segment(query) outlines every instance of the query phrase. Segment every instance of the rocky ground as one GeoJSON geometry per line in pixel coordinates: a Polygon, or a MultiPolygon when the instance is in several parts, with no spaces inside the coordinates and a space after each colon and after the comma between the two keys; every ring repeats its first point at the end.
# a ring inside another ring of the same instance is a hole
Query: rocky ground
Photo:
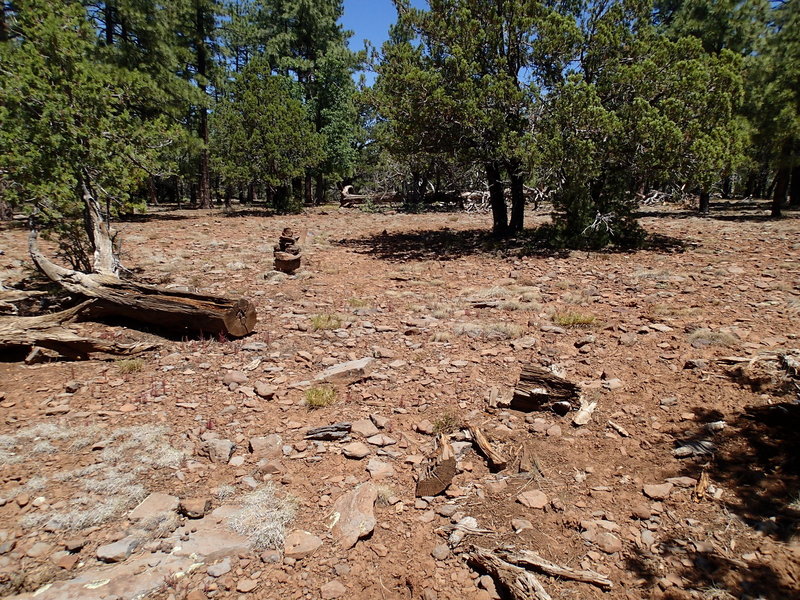
{"type": "MultiPolygon", "coordinates": [[[[552,598],[790,599],[800,596],[800,496],[797,393],[786,358],[800,343],[800,219],[766,220],[764,205],[716,206],[710,219],[669,208],[654,209],[641,220],[663,243],[633,254],[520,255],[518,248],[487,250],[482,244],[490,217],[470,214],[363,214],[356,210],[320,209],[289,217],[213,212],[164,212],[122,226],[124,261],[152,281],[254,300],[260,313],[256,333],[245,339],[166,339],[124,324],[81,324],[97,336],[162,342],[160,349],[139,359],[0,363],[0,596],[44,599],[223,598],[490,599],[505,593],[495,580],[466,561],[471,548],[530,550],[560,566],[594,571],[612,580],[611,589],[532,571],[552,598]],[[545,366],[581,386],[583,401],[597,404],[588,424],[574,426],[573,415],[505,409],[524,364],[545,366]],[[416,474],[439,434],[446,434],[457,456],[457,474],[444,494],[415,498],[416,474]],[[272,244],[285,226],[308,233],[302,270],[291,278],[271,272],[272,244]],[[466,426],[478,426],[509,463],[492,473],[466,426]],[[349,434],[340,440],[306,439],[310,428],[349,422],[349,434]]],[[[29,277],[24,230],[9,226],[0,231],[5,284],[29,277]]]]}

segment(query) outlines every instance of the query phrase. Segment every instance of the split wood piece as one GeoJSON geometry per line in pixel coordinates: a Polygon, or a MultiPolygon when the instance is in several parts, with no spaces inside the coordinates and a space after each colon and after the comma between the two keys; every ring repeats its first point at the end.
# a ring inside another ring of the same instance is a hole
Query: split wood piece
{"type": "Polygon", "coordinates": [[[472,567],[489,574],[504,588],[513,600],[553,600],[547,592],[535,576],[525,569],[511,564],[503,560],[495,553],[479,547],[473,547],[468,556],[468,564],[472,567]]]}
{"type": "Polygon", "coordinates": [[[618,433],[623,437],[630,437],[630,433],[626,429],[620,425],[608,419],[608,425],[614,429],[618,433]]]}
{"type": "Polygon", "coordinates": [[[30,317],[0,317],[0,350],[7,352],[16,352],[37,347],[49,349],[69,358],[80,359],[87,359],[90,353],[97,352],[118,355],[133,355],[156,348],[158,344],[146,343],[122,344],[100,339],[84,337],[64,325],[76,319],[84,311],[91,308],[93,301],[87,301],[70,309],[46,315],[30,317]]]}
{"type": "Polygon", "coordinates": [[[340,440],[350,435],[352,425],[348,421],[327,426],[318,427],[307,431],[305,435],[305,439],[331,441],[340,440]]]}
{"type": "Polygon", "coordinates": [[[574,426],[582,426],[589,423],[594,412],[598,405],[597,401],[589,402],[582,398],[580,400],[580,409],[574,417],[572,421],[574,426]]]}
{"type": "Polygon", "coordinates": [[[523,367],[510,404],[510,409],[525,411],[544,410],[551,409],[560,414],[564,414],[569,410],[578,408],[579,389],[577,385],[554,374],[549,370],[534,364],[528,364],[523,367]]]}
{"type": "Polygon", "coordinates": [[[370,194],[352,194],[353,187],[349,185],[343,188],[341,192],[340,205],[343,207],[352,207],[366,202],[381,203],[391,203],[403,201],[402,195],[395,192],[382,192],[370,194]]]}
{"type": "Polygon", "coordinates": [[[104,272],[87,274],[65,268],[51,262],[38,249],[36,232],[32,231],[29,238],[29,252],[36,266],[49,278],[71,292],[97,300],[83,312],[91,318],[111,317],[121,317],[175,331],[185,331],[241,337],[252,333],[257,319],[255,307],[247,298],[237,300],[165,289],[121,280],[115,275],[104,272]]]}
{"type": "Polygon", "coordinates": [[[612,581],[599,573],[589,570],[578,570],[556,564],[544,559],[535,552],[525,550],[515,551],[500,549],[495,552],[500,559],[518,566],[535,569],[549,576],[572,580],[595,585],[605,590],[612,589],[613,585],[612,581]]]}
{"type": "Polygon", "coordinates": [[[495,471],[500,471],[506,468],[508,461],[506,457],[492,446],[479,427],[470,424],[469,430],[474,440],[483,454],[489,462],[490,468],[495,471]]]}
{"type": "Polygon", "coordinates": [[[416,486],[416,497],[435,496],[444,491],[450,484],[456,473],[456,460],[454,451],[445,435],[440,434],[437,440],[437,451],[422,463],[416,486]]]}

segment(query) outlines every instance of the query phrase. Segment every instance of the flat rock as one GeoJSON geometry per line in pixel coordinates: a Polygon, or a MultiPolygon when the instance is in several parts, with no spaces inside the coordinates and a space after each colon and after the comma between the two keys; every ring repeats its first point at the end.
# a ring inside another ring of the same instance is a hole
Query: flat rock
{"type": "Polygon", "coordinates": [[[422,434],[427,435],[433,435],[435,432],[435,425],[426,419],[417,423],[415,427],[416,431],[422,434]]]}
{"type": "Polygon", "coordinates": [[[363,380],[370,375],[375,359],[371,357],[368,357],[358,360],[341,363],[332,366],[318,374],[313,381],[331,383],[348,384],[363,380]]]}
{"type": "Polygon", "coordinates": [[[223,383],[226,385],[230,385],[231,383],[242,384],[247,382],[248,378],[246,374],[241,371],[233,370],[227,372],[223,377],[223,383]]]}
{"type": "Polygon", "coordinates": [[[215,463],[227,464],[231,457],[235,448],[235,444],[231,440],[214,438],[206,441],[205,444],[204,449],[210,460],[215,463]]]}
{"type": "Polygon", "coordinates": [[[381,480],[393,476],[395,473],[394,469],[392,465],[376,458],[371,458],[368,463],[366,469],[370,474],[371,478],[375,480],[381,480]]]}
{"type": "Polygon", "coordinates": [[[528,508],[537,509],[543,509],[548,503],[548,499],[545,493],[539,490],[530,490],[522,493],[517,496],[517,501],[528,508]]]}
{"type": "Polygon", "coordinates": [[[280,435],[276,434],[271,434],[266,436],[258,436],[250,438],[249,443],[250,452],[260,458],[278,458],[282,456],[283,441],[280,435]]]}
{"type": "Polygon", "coordinates": [[[268,384],[260,381],[257,381],[254,386],[254,390],[257,395],[263,398],[268,399],[273,398],[276,392],[274,386],[268,384]]]}
{"type": "Polygon", "coordinates": [[[594,542],[597,547],[604,552],[611,554],[621,551],[623,546],[621,540],[613,534],[608,532],[599,532],[595,537],[594,542]]]}
{"type": "Polygon", "coordinates": [[[133,536],[129,536],[115,542],[97,547],[96,556],[100,561],[107,562],[121,562],[128,558],[132,553],[140,544],[140,539],[133,536]]]}
{"type": "Polygon", "coordinates": [[[368,446],[362,442],[352,442],[342,447],[342,452],[345,457],[355,459],[362,459],[370,454],[370,450],[368,446]]]}
{"type": "Polygon", "coordinates": [[[654,500],[662,500],[668,498],[674,486],[672,483],[667,482],[662,484],[651,484],[643,486],[643,493],[648,497],[654,500]]]}
{"type": "Polygon", "coordinates": [[[344,596],[347,592],[345,586],[337,580],[333,580],[321,586],[320,591],[320,598],[323,600],[332,600],[344,596]]]}
{"type": "Polygon", "coordinates": [[[378,434],[369,437],[366,441],[370,444],[376,446],[383,447],[396,444],[397,440],[391,437],[384,434],[378,434]]]}
{"type": "Polygon", "coordinates": [[[284,543],[284,555],[289,558],[300,559],[312,554],[324,544],[319,537],[308,532],[300,530],[294,530],[286,536],[284,543]]]}
{"type": "Polygon", "coordinates": [[[361,420],[354,421],[351,426],[351,433],[367,438],[378,435],[380,431],[370,419],[359,419],[361,420]]]}
{"type": "Polygon", "coordinates": [[[215,578],[221,577],[231,571],[231,561],[229,557],[226,557],[225,559],[219,562],[208,567],[207,570],[208,575],[215,578]]]}
{"type": "Polygon", "coordinates": [[[203,518],[208,511],[210,511],[212,504],[210,498],[187,498],[180,501],[179,509],[182,514],[191,519],[198,519],[203,518]]]}
{"type": "Polygon", "coordinates": [[[360,538],[367,536],[373,531],[376,524],[374,513],[374,505],[377,498],[377,488],[372,482],[366,482],[351,491],[344,494],[335,501],[328,519],[328,525],[334,538],[343,549],[348,549],[354,546],[360,538]]]}
{"type": "Polygon", "coordinates": [[[153,493],[149,495],[137,506],[129,513],[129,518],[133,520],[148,519],[166,513],[175,512],[179,506],[179,500],[177,497],[162,493],[153,493]]]}

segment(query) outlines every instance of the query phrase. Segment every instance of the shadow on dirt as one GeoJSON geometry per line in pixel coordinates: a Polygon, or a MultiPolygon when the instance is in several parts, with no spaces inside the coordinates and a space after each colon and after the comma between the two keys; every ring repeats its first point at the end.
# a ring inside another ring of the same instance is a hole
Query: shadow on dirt
{"type": "MultiPolygon", "coordinates": [[[[711,434],[705,425],[722,420],[723,415],[717,411],[696,410],[694,422],[699,423],[697,430],[676,439],[676,448],[712,442],[712,453],[687,459],[680,474],[699,480],[705,470],[711,485],[723,490],[720,501],[725,509],[760,535],[787,544],[800,533],[800,405],[789,402],[749,408],[735,418],[719,433],[711,434]]],[[[739,551],[724,548],[725,542],[695,544],[688,533],[684,539],[663,540],[659,545],[661,553],[656,562],[648,550],[638,549],[628,560],[628,567],[650,586],[659,585],[666,588],[663,599],[686,599],[685,592],[664,585],[665,572],[657,570],[654,565],[674,558],[683,565],[672,571],[688,583],[687,587],[704,590],[711,594],[705,597],[723,600],[735,598],[762,598],[766,600],[784,600],[798,597],[797,581],[800,576],[800,566],[797,561],[759,553],[756,559],[749,562],[742,559],[739,551]],[[724,550],[730,556],[721,556],[724,550]]],[[[711,502],[711,488],[702,502],[711,502]]],[[[698,536],[701,540],[713,532],[707,531],[698,536]]]]}
{"type": "Polygon", "coordinates": [[[783,206],[783,219],[778,219],[770,216],[771,206],[771,200],[740,199],[728,199],[710,202],[708,214],[701,214],[696,210],[667,205],[660,208],[650,208],[644,207],[635,214],[639,218],[659,218],[682,219],[701,218],[729,222],[777,222],[789,218],[800,218],[800,207],[783,206]]]}
{"type": "MultiPolygon", "coordinates": [[[[476,255],[494,253],[500,257],[515,256],[533,256],[566,258],[571,256],[571,250],[554,248],[546,235],[548,228],[541,227],[527,231],[515,238],[499,239],[486,229],[452,230],[447,228],[407,232],[382,233],[361,238],[341,239],[337,245],[351,248],[358,253],[372,255],[382,260],[397,262],[432,260],[445,261],[476,255]]],[[[687,247],[683,241],[663,235],[651,235],[642,250],[667,253],[683,252],[687,247]]],[[[611,248],[599,252],[606,254],[630,254],[632,250],[611,248]]],[[[577,250],[579,254],[587,251],[577,250]]]]}

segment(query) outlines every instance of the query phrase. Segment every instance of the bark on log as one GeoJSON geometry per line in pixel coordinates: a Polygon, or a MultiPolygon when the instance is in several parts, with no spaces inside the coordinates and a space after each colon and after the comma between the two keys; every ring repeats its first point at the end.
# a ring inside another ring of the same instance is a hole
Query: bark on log
{"type": "Polygon", "coordinates": [[[456,473],[456,461],[454,452],[445,435],[440,435],[438,439],[438,448],[435,454],[422,463],[416,487],[416,497],[434,496],[444,491],[450,484],[456,473]]]}
{"type": "Polygon", "coordinates": [[[503,560],[491,551],[478,547],[474,547],[468,556],[468,564],[472,567],[489,574],[495,579],[513,600],[529,600],[533,598],[537,600],[553,600],[535,576],[523,568],[511,564],[503,560]]]}
{"type": "Polygon", "coordinates": [[[29,252],[36,266],[49,278],[71,292],[97,300],[83,312],[94,318],[110,316],[124,318],[170,330],[214,334],[223,334],[235,337],[242,337],[253,331],[257,318],[254,305],[247,299],[237,300],[165,289],[160,287],[124,281],[112,274],[102,273],[87,274],[65,268],[51,262],[38,249],[36,232],[32,231],[29,238],[29,252]]]}
{"type": "Polygon", "coordinates": [[[577,385],[557,376],[550,371],[538,365],[530,364],[523,367],[518,384],[517,383],[509,408],[527,412],[537,410],[551,409],[561,414],[565,414],[569,410],[579,408],[579,389],[577,385]]]}
{"type": "Polygon", "coordinates": [[[469,425],[469,430],[474,440],[483,454],[488,459],[491,470],[496,471],[500,471],[506,468],[508,462],[507,458],[493,447],[478,426],[469,425]]]}
{"type": "Polygon", "coordinates": [[[88,301],[70,309],[47,315],[32,317],[0,317],[0,352],[16,352],[37,347],[53,350],[66,357],[76,359],[87,359],[90,353],[99,352],[117,355],[132,355],[156,348],[158,344],[146,343],[122,344],[105,340],[81,336],[65,325],[73,320],[90,307],[93,301],[88,301]]]}
{"type": "Polygon", "coordinates": [[[525,550],[515,551],[504,549],[498,549],[495,554],[503,561],[522,567],[535,569],[549,576],[572,580],[595,585],[605,590],[610,590],[613,586],[612,581],[599,573],[589,570],[578,570],[556,564],[546,560],[534,552],[525,550]]]}

